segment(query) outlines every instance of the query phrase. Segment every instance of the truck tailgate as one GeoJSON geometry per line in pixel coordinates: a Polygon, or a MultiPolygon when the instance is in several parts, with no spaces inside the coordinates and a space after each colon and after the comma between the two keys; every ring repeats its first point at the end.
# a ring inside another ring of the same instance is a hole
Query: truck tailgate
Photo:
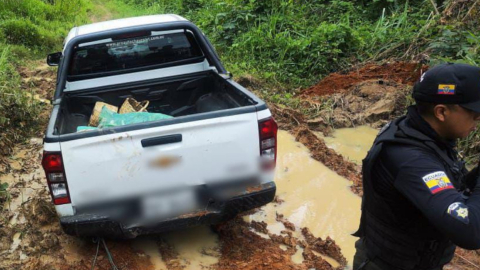
{"type": "Polygon", "coordinates": [[[225,181],[248,175],[254,175],[258,172],[259,142],[258,122],[256,113],[243,114],[150,128],[61,142],[61,148],[71,201],[74,206],[94,203],[100,201],[127,198],[153,192],[160,192],[179,187],[201,185],[216,181],[225,181]]]}

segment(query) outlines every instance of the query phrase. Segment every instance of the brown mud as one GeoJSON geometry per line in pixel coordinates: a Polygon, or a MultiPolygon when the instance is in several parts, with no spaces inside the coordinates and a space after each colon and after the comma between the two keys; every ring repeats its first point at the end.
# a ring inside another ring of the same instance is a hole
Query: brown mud
{"type": "MultiPolygon", "coordinates": [[[[323,240],[310,235],[312,237],[311,241],[302,241],[292,236],[291,228],[284,231],[279,235],[268,233],[270,239],[266,239],[251,231],[249,227],[262,233],[266,233],[266,227],[248,224],[238,216],[236,219],[221,225],[217,228],[222,243],[221,248],[221,256],[220,260],[216,266],[216,269],[246,269],[284,270],[291,269],[309,269],[314,268],[319,270],[334,269],[343,269],[346,265],[346,260],[338,247],[332,239],[323,240]],[[303,261],[299,264],[293,262],[292,257],[297,251],[296,244],[300,244],[304,250],[310,249],[335,259],[341,264],[335,268],[321,257],[314,254],[309,256],[303,255],[303,261]],[[287,246],[286,251],[278,246],[280,244],[287,246]]],[[[305,227],[304,230],[309,231],[305,227]]]]}
{"type": "Polygon", "coordinates": [[[328,147],[322,139],[315,135],[305,118],[301,113],[291,109],[281,107],[276,105],[270,104],[269,106],[280,128],[290,131],[295,137],[295,139],[303,144],[310,150],[312,158],[320,162],[341,176],[342,176],[353,182],[351,189],[356,194],[362,195],[361,169],[358,165],[348,160],[328,147]]]}
{"type": "MultiPolygon", "coordinates": [[[[19,168],[0,177],[1,181],[10,183],[8,191],[11,195],[10,202],[6,204],[1,214],[4,218],[0,222],[0,234],[4,240],[0,246],[0,269],[91,269],[98,243],[94,243],[91,239],[82,239],[64,234],[61,229],[49,196],[40,164],[42,141],[38,139],[17,148],[19,168]]],[[[347,263],[340,250],[333,240],[317,238],[311,234],[307,228],[301,229],[306,239],[301,240],[292,236],[291,232],[296,231],[295,225],[279,214],[276,219],[287,227],[280,235],[271,234],[263,222],[246,222],[240,217],[220,225],[216,229],[219,242],[218,250],[208,249],[201,251],[204,255],[218,258],[218,262],[202,269],[308,269],[314,267],[318,269],[342,269],[347,263]],[[293,262],[292,257],[297,251],[297,243],[304,249],[301,263],[293,262]],[[334,267],[320,256],[310,252],[311,250],[337,260],[340,267],[334,267]],[[266,239],[251,230],[262,232],[270,237],[266,239]],[[289,246],[285,251],[279,247],[280,243],[289,246]]],[[[156,269],[152,263],[152,258],[144,252],[134,247],[132,240],[126,241],[105,241],[116,265],[120,269],[156,269]]],[[[191,262],[185,262],[169,235],[157,235],[149,237],[155,242],[162,260],[167,269],[196,269],[188,267],[191,262]]],[[[101,244],[94,269],[111,269],[110,261],[101,244]]]]}
{"type": "MultiPolygon", "coordinates": [[[[418,80],[422,72],[426,71],[429,67],[416,63],[401,63],[379,65],[369,64],[357,70],[344,74],[335,73],[328,76],[316,85],[302,91],[299,96],[302,100],[304,106],[317,106],[329,99],[330,106],[320,111],[317,117],[309,117],[295,110],[275,105],[270,105],[271,110],[281,127],[295,134],[298,141],[306,145],[312,153],[312,157],[353,182],[351,188],[353,192],[359,195],[363,195],[360,167],[348,161],[348,158],[344,157],[327,147],[323,139],[315,136],[313,131],[322,132],[326,137],[332,133],[332,128],[351,128],[366,124],[378,129],[388,122],[404,114],[412,101],[409,97],[412,85],[418,80]]],[[[447,269],[480,269],[480,251],[457,248],[456,254],[452,261],[443,268],[447,269]]]]}
{"type": "Polygon", "coordinates": [[[362,67],[344,74],[340,73],[332,73],[315,85],[302,91],[300,95],[301,97],[331,95],[329,94],[338,93],[347,90],[358,83],[370,80],[375,80],[392,81],[400,84],[413,85],[420,77],[421,73],[425,71],[428,67],[418,63],[396,62],[391,63],[386,63],[382,65],[372,64],[368,64],[362,67]]]}
{"type": "MultiPolygon", "coordinates": [[[[307,227],[297,227],[279,213],[275,220],[286,229],[271,232],[265,222],[252,220],[248,222],[239,217],[216,227],[218,246],[202,249],[200,254],[215,259],[216,263],[197,268],[193,262],[186,260],[182,250],[171,236],[159,235],[150,237],[153,249],[159,256],[135,247],[132,241],[105,241],[119,269],[302,269],[344,269],[347,262],[338,245],[328,236],[323,239],[313,235],[307,227]]],[[[9,198],[1,212],[0,227],[0,269],[91,269],[98,243],[65,235],[61,229],[49,196],[40,162],[41,158],[41,140],[38,136],[27,143],[16,147],[8,160],[8,165],[0,173],[0,182],[7,182],[9,198]]],[[[342,176],[353,182],[351,189],[357,194],[362,195],[360,167],[328,147],[314,132],[318,131],[328,135],[332,128],[349,127],[366,124],[378,127],[386,121],[403,113],[406,101],[402,97],[413,80],[402,72],[413,68],[402,63],[398,68],[386,65],[379,68],[361,68],[355,76],[369,80],[353,82],[332,90],[335,94],[328,96],[334,100],[331,109],[322,111],[313,119],[294,110],[273,104],[269,106],[281,128],[288,130],[311,151],[311,156],[342,176]],[[392,68],[400,74],[396,77],[373,77],[367,74],[379,73],[392,68]]],[[[55,72],[42,66],[36,69],[21,69],[24,87],[34,90],[34,97],[40,101],[50,99],[53,93],[55,72]]],[[[447,269],[478,269],[479,257],[475,251],[459,250],[451,265],[447,269]]],[[[111,269],[107,255],[101,245],[94,269],[111,269]]],[[[317,94],[303,95],[305,104],[309,105],[321,102],[317,94]]],[[[272,204],[275,207],[288,203],[278,196],[272,204]]],[[[40,117],[48,118],[50,107],[40,117]]],[[[329,89],[318,92],[328,93],[329,89]]],[[[244,214],[253,214],[256,210],[244,214]]]]}
{"type": "MultiPolygon", "coordinates": [[[[112,269],[108,257],[101,243],[95,243],[90,239],[82,239],[64,234],[60,226],[46,186],[46,181],[41,167],[42,141],[39,137],[15,147],[8,161],[9,166],[5,168],[0,176],[0,182],[9,184],[8,191],[8,199],[1,210],[0,233],[2,240],[0,247],[0,269],[90,269],[95,259],[95,269],[112,269]],[[96,258],[97,246],[99,251],[96,258]]],[[[309,269],[314,267],[318,269],[342,269],[346,264],[346,260],[333,240],[317,238],[309,234],[311,242],[293,237],[291,231],[300,230],[282,216],[278,216],[278,222],[284,224],[286,229],[278,235],[269,232],[264,222],[245,222],[239,217],[217,227],[218,246],[202,249],[201,254],[215,259],[216,263],[209,265],[199,265],[203,269],[309,269]],[[338,260],[335,267],[323,258],[321,254],[338,260]],[[292,256],[301,251],[300,262],[294,260],[292,256]],[[266,239],[253,231],[260,231],[267,235],[266,239]],[[280,244],[286,244],[289,248],[281,249],[280,244]]],[[[115,241],[107,240],[106,244],[118,269],[197,269],[194,261],[188,261],[177,240],[167,234],[150,237],[159,258],[134,245],[134,241],[115,241]],[[161,264],[153,263],[161,259],[161,264]]],[[[35,93],[34,98],[40,101],[50,99],[53,93],[55,73],[41,65],[38,69],[21,68],[20,72],[23,77],[23,87],[35,93]]],[[[48,118],[49,106],[40,117],[48,118]]],[[[273,204],[284,203],[278,196],[273,204]]]]}

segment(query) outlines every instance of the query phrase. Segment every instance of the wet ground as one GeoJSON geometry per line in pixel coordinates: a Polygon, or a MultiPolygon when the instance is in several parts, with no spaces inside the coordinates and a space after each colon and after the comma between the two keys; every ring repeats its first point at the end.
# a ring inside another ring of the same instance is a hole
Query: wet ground
{"type": "Polygon", "coordinates": [[[366,156],[366,154],[372,145],[375,138],[378,133],[378,130],[367,126],[361,126],[353,128],[346,128],[336,129],[330,136],[326,137],[320,132],[314,133],[324,140],[327,146],[343,156],[349,160],[357,164],[361,164],[362,159],[366,156]]]}
{"type": "MultiPolygon", "coordinates": [[[[345,263],[351,264],[354,252],[353,244],[356,239],[349,235],[357,229],[360,216],[360,198],[351,192],[349,188],[351,183],[312,158],[309,150],[286,131],[280,131],[278,135],[279,142],[276,179],[278,197],[275,202],[267,205],[233,223],[240,228],[248,241],[266,241],[262,244],[273,253],[281,253],[291,269],[308,269],[309,265],[321,262],[325,269],[341,268],[345,263]],[[331,240],[339,246],[341,250],[328,251],[325,246],[331,245],[331,240]],[[316,248],[321,242],[324,248],[316,248]]],[[[30,143],[17,149],[15,154],[11,159],[12,172],[2,176],[0,181],[9,183],[12,197],[5,207],[9,230],[5,233],[7,247],[0,253],[5,259],[3,263],[11,267],[20,264],[30,263],[35,266],[42,265],[57,265],[63,260],[67,260],[70,266],[74,265],[79,269],[88,269],[94,257],[96,245],[87,240],[83,240],[64,235],[59,226],[50,204],[42,170],[39,164],[41,153],[41,139],[32,139],[30,143]],[[36,240],[40,241],[39,247],[32,249],[36,240]],[[31,263],[37,259],[36,265],[31,263]]],[[[222,233],[218,234],[213,232],[210,227],[204,226],[150,237],[142,237],[131,241],[107,242],[115,259],[123,265],[130,265],[130,269],[226,269],[219,266],[228,264],[230,257],[224,254],[225,247],[228,243],[222,233]]],[[[336,138],[329,138],[331,145],[341,145],[342,133],[350,131],[346,130],[337,134],[336,138]]],[[[108,263],[103,253],[98,261],[98,269],[108,269],[108,263]]],[[[345,150],[345,154],[358,155],[358,149],[352,147],[352,151],[345,150]]],[[[365,140],[357,143],[358,147],[371,141],[365,140]]]]}
{"type": "MultiPolygon", "coordinates": [[[[414,70],[416,74],[420,66],[400,64],[398,76],[384,75],[378,73],[390,66],[368,67],[349,74],[333,74],[328,80],[344,81],[348,83],[332,89],[310,91],[309,102],[314,101],[314,95],[322,95],[330,91],[339,93],[331,95],[336,101],[334,109],[320,112],[321,117],[313,119],[296,111],[269,104],[281,128],[288,131],[280,131],[276,178],[278,198],[270,204],[219,226],[214,231],[209,227],[200,227],[125,241],[105,241],[119,269],[272,269],[349,269],[352,262],[355,238],[349,235],[358,227],[360,212],[360,197],[362,190],[359,165],[378,130],[361,125],[369,124],[378,127],[393,117],[403,113],[402,93],[409,89],[404,84],[410,84],[414,77],[403,71],[414,70]],[[336,129],[329,131],[326,122],[332,123],[336,129]],[[372,74],[380,74],[374,81],[370,80],[372,74]],[[354,81],[350,87],[350,80],[344,80],[345,76],[354,81]]],[[[0,182],[9,184],[8,192],[9,197],[1,214],[0,225],[0,269],[90,269],[98,246],[89,239],[82,239],[65,235],[61,230],[46,188],[43,171],[40,167],[42,140],[34,137],[24,145],[17,146],[8,160],[7,167],[0,170],[8,173],[0,176],[0,182]]],[[[33,90],[34,98],[42,102],[50,97],[54,75],[53,70],[40,65],[37,69],[21,68],[20,73],[24,78],[22,87],[33,90]]],[[[476,251],[467,251],[459,249],[452,263],[445,269],[479,269],[480,257],[476,251]]],[[[93,269],[112,269],[105,252],[101,248],[93,269]]],[[[49,105],[45,105],[47,110],[40,117],[48,117],[49,105]]],[[[336,86],[322,82],[320,86],[336,86]]]]}
{"type": "Polygon", "coordinates": [[[276,234],[285,229],[282,223],[277,223],[275,213],[281,213],[298,228],[308,227],[313,234],[323,238],[330,236],[340,247],[347,261],[351,262],[354,254],[354,244],[355,238],[350,235],[357,229],[360,216],[360,207],[361,199],[349,190],[350,182],[329,169],[319,162],[312,159],[308,150],[304,145],[295,141],[294,137],[285,131],[280,131],[278,137],[279,142],[277,168],[275,180],[277,185],[277,195],[286,202],[279,205],[271,204],[264,207],[256,213],[247,217],[252,220],[265,221],[268,225],[268,230],[276,234]]]}

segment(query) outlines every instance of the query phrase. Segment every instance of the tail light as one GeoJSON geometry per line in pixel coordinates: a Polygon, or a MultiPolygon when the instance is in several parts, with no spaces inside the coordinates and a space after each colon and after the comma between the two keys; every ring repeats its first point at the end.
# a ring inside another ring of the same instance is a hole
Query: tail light
{"type": "Polygon", "coordinates": [[[273,170],[276,164],[277,146],[277,132],[278,128],[277,124],[273,118],[268,118],[270,119],[264,120],[259,122],[260,144],[260,153],[262,165],[262,168],[268,170],[273,170]]]}
{"type": "Polygon", "coordinates": [[[47,182],[54,204],[58,205],[70,203],[70,198],[68,190],[62,158],[61,153],[48,152],[44,152],[42,161],[42,165],[45,171],[47,182]]]}

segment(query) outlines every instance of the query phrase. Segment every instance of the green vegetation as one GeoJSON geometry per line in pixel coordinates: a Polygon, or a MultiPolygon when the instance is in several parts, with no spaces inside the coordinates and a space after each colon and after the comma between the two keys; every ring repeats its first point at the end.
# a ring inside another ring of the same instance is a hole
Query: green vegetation
{"type": "MultiPolygon", "coordinates": [[[[61,49],[62,41],[72,26],[89,22],[89,18],[86,13],[92,8],[92,3],[88,0],[2,0],[2,9],[0,9],[0,43],[12,45],[13,53],[27,50],[29,53],[28,57],[32,58],[31,52],[36,56],[43,56],[47,52],[61,49]]],[[[19,55],[25,57],[25,54],[19,55]]]]}
{"type": "Polygon", "coordinates": [[[350,0],[315,1],[299,0],[166,0],[110,0],[110,7],[119,9],[122,15],[154,14],[159,13],[177,13],[196,23],[213,42],[230,71],[236,74],[254,74],[262,80],[272,83],[279,83],[289,89],[308,86],[316,82],[329,73],[350,68],[354,65],[366,61],[394,58],[399,59],[423,59],[431,64],[442,61],[462,61],[474,64],[479,62],[480,27],[476,16],[479,12],[472,5],[453,0],[437,1],[438,8],[433,6],[430,0],[415,1],[395,0],[354,1],[350,0]]]}
{"type": "Polygon", "coordinates": [[[71,27],[76,24],[83,24],[89,21],[88,12],[93,4],[88,0],[0,0],[1,4],[0,13],[0,113],[0,146],[2,155],[8,155],[11,146],[24,140],[38,130],[39,115],[43,107],[32,95],[20,87],[21,83],[16,67],[24,62],[45,57],[47,53],[61,50],[62,42],[71,27]]]}
{"type": "Polygon", "coordinates": [[[10,196],[10,195],[7,190],[8,186],[8,184],[6,183],[0,183],[0,209],[2,209],[5,202],[9,200],[10,196]]]}
{"type": "Polygon", "coordinates": [[[277,90],[266,95],[267,100],[301,108],[301,102],[293,97],[296,90],[314,84],[329,73],[346,70],[365,61],[380,61],[388,59],[419,60],[429,64],[445,61],[457,61],[480,65],[480,27],[478,19],[480,5],[474,1],[446,0],[341,0],[319,1],[296,0],[71,0],[2,0],[0,14],[0,110],[7,113],[0,114],[0,130],[8,130],[12,134],[7,141],[18,141],[30,134],[40,109],[37,103],[20,90],[20,79],[14,67],[26,59],[44,57],[46,53],[59,50],[63,39],[72,26],[86,23],[90,21],[153,14],[175,13],[183,16],[197,24],[211,40],[228,69],[237,76],[250,75],[277,90]]]}

